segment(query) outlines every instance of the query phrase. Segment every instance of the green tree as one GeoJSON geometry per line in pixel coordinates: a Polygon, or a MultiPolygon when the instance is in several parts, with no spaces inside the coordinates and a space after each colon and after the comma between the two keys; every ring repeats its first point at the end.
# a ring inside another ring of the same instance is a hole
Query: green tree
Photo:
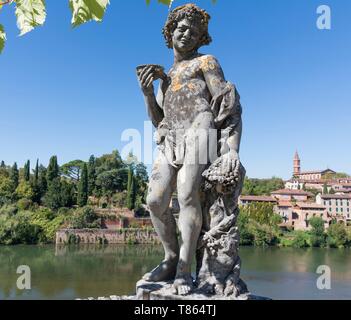
{"type": "Polygon", "coordinates": [[[88,192],[89,196],[93,195],[94,189],[95,191],[96,181],[96,172],[95,163],[95,159],[94,155],[91,155],[89,159],[88,166],[88,192]]]}
{"type": "Polygon", "coordinates": [[[253,179],[245,178],[242,193],[244,195],[270,195],[271,192],[279,189],[283,189],[284,187],[284,182],[281,178],[273,177],[270,179],[253,179]]]}
{"type": "Polygon", "coordinates": [[[58,177],[54,179],[48,185],[48,189],[44,197],[44,205],[53,210],[56,210],[62,207],[61,190],[61,182],[59,177],[58,177]]]}
{"type": "Polygon", "coordinates": [[[12,192],[16,192],[15,191],[18,186],[19,182],[19,173],[17,165],[17,163],[15,162],[10,171],[10,178],[12,186],[12,192]]]}
{"type": "Polygon", "coordinates": [[[50,159],[49,164],[47,168],[46,176],[46,180],[48,185],[57,178],[59,177],[59,166],[57,160],[57,156],[52,156],[50,159]]]}
{"type": "Polygon", "coordinates": [[[21,199],[22,198],[28,199],[29,200],[33,199],[34,193],[30,183],[28,181],[22,180],[24,181],[21,181],[15,191],[17,198],[21,199]]]}
{"type": "Polygon", "coordinates": [[[37,183],[38,183],[39,177],[39,159],[37,159],[35,168],[34,173],[34,182],[37,183]]]}
{"type": "Polygon", "coordinates": [[[332,187],[329,191],[329,194],[333,195],[334,193],[335,195],[335,191],[332,187]]]}
{"type": "Polygon", "coordinates": [[[47,169],[42,165],[40,165],[38,171],[39,171],[38,176],[38,189],[39,191],[38,196],[39,202],[38,200],[38,204],[43,196],[44,198],[44,196],[47,191],[48,185],[47,187],[47,182],[46,178],[47,174],[47,169]]]}
{"type": "Polygon", "coordinates": [[[0,177],[0,206],[3,205],[11,200],[13,192],[13,188],[11,179],[8,177],[0,177]]]}
{"type": "Polygon", "coordinates": [[[323,194],[328,194],[328,188],[326,182],[323,186],[323,194]]]}
{"type": "Polygon", "coordinates": [[[62,180],[61,183],[61,206],[64,207],[70,208],[71,207],[76,203],[75,194],[75,188],[74,184],[71,183],[64,180],[62,180]]]}
{"type": "Polygon", "coordinates": [[[2,159],[0,166],[0,168],[6,169],[6,166],[4,161],[2,159]]]}
{"type": "Polygon", "coordinates": [[[134,174],[131,166],[129,166],[128,176],[127,189],[127,206],[130,210],[134,209],[135,201],[135,189],[134,174]]]}
{"type": "Polygon", "coordinates": [[[125,168],[117,169],[102,172],[97,176],[96,183],[97,188],[96,189],[96,194],[99,196],[106,196],[110,197],[113,193],[117,192],[121,192],[127,188],[127,176],[128,174],[125,168]]]}
{"type": "Polygon", "coordinates": [[[314,217],[309,220],[309,224],[310,224],[312,228],[310,232],[311,234],[311,242],[312,246],[317,247],[322,247],[326,244],[325,243],[324,222],[322,218],[318,217],[314,217]]]}
{"type": "Polygon", "coordinates": [[[75,160],[67,163],[62,166],[61,165],[61,170],[62,174],[70,179],[75,182],[78,182],[80,179],[82,170],[84,165],[84,161],[80,160],[75,160]]]}
{"type": "Polygon", "coordinates": [[[24,167],[24,170],[23,177],[25,181],[29,182],[30,180],[30,161],[29,160],[25,163],[24,167]]]}
{"type": "Polygon", "coordinates": [[[87,204],[88,198],[88,172],[87,165],[88,164],[84,163],[82,170],[81,178],[79,182],[78,187],[77,204],[81,207],[85,206],[87,204]]]}

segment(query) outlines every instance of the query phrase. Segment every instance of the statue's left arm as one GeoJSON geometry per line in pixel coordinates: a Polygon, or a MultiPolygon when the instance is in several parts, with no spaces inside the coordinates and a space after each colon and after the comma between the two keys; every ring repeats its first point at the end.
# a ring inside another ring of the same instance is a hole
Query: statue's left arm
{"type": "Polygon", "coordinates": [[[226,153],[226,148],[237,155],[239,154],[242,131],[241,106],[240,101],[240,97],[234,85],[226,81],[221,67],[216,58],[212,56],[208,55],[202,57],[201,69],[202,69],[205,80],[212,97],[211,105],[215,118],[216,129],[221,130],[224,135],[222,142],[222,147],[221,154],[226,153]]]}

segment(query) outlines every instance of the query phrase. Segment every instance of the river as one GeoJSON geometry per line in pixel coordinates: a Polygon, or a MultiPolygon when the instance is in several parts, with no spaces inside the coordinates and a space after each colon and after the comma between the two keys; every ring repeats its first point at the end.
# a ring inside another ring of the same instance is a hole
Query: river
{"type": "MultiPolygon", "coordinates": [[[[162,258],[163,251],[160,246],[138,246],[118,245],[96,246],[92,245],[64,246],[44,245],[46,246],[0,246],[0,299],[69,299],[133,294],[136,282],[145,273],[154,267],[162,258]],[[15,273],[19,265],[26,265],[30,267],[31,273],[31,290],[17,290],[16,282],[20,274],[15,273]]],[[[240,254],[243,262],[242,269],[242,276],[252,293],[276,299],[351,299],[351,249],[325,249],[311,248],[307,249],[279,248],[275,247],[267,248],[241,247],[240,254]],[[321,290],[317,288],[317,280],[320,275],[316,273],[317,268],[323,264],[331,268],[331,290],[321,290]]]]}

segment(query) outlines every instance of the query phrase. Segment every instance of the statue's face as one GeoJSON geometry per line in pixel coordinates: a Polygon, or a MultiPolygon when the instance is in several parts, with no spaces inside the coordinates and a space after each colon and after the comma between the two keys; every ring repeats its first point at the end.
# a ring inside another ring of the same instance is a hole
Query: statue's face
{"type": "Polygon", "coordinates": [[[194,23],[188,19],[184,19],[178,23],[177,27],[173,33],[173,37],[172,39],[174,48],[181,52],[190,52],[198,48],[198,45],[201,37],[201,33],[200,26],[196,23],[194,23]]]}

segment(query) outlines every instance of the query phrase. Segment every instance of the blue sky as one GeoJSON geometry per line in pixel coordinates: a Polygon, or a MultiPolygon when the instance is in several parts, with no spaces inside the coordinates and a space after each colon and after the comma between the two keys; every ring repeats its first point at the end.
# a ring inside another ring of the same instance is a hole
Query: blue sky
{"type": "MultiPolygon", "coordinates": [[[[8,41],[0,60],[0,159],[12,164],[16,160],[21,167],[28,158],[34,162],[37,157],[46,165],[51,155],[57,155],[61,164],[74,159],[87,160],[90,154],[100,155],[123,147],[126,143],[121,141],[121,134],[125,129],[134,128],[142,131],[147,116],[134,71],[137,65],[147,63],[163,64],[167,69],[172,65],[173,53],[165,46],[161,31],[169,9],[153,0],[147,7],[144,0],[111,1],[103,23],[90,23],[75,29],[71,28],[68,1],[47,0],[47,20],[44,26],[22,37],[18,37],[13,7],[4,8],[0,14],[0,21],[6,28],[8,41]]],[[[295,150],[299,150],[303,169],[323,169],[328,166],[334,170],[351,173],[350,123],[351,115],[351,2],[347,0],[218,0],[214,6],[210,0],[194,1],[211,13],[210,32],[214,40],[210,46],[202,48],[201,52],[214,54],[219,60],[228,80],[236,84],[242,98],[244,129],[241,152],[241,158],[249,177],[265,177],[278,176],[289,179],[292,169],[292,160],[295,150]],[[316,28],[317,6],[328,4],[332,11],[332,29],[321,31],[316,28]]],[[[176,0],[175,6],[186,2],[176,0]]]]}

